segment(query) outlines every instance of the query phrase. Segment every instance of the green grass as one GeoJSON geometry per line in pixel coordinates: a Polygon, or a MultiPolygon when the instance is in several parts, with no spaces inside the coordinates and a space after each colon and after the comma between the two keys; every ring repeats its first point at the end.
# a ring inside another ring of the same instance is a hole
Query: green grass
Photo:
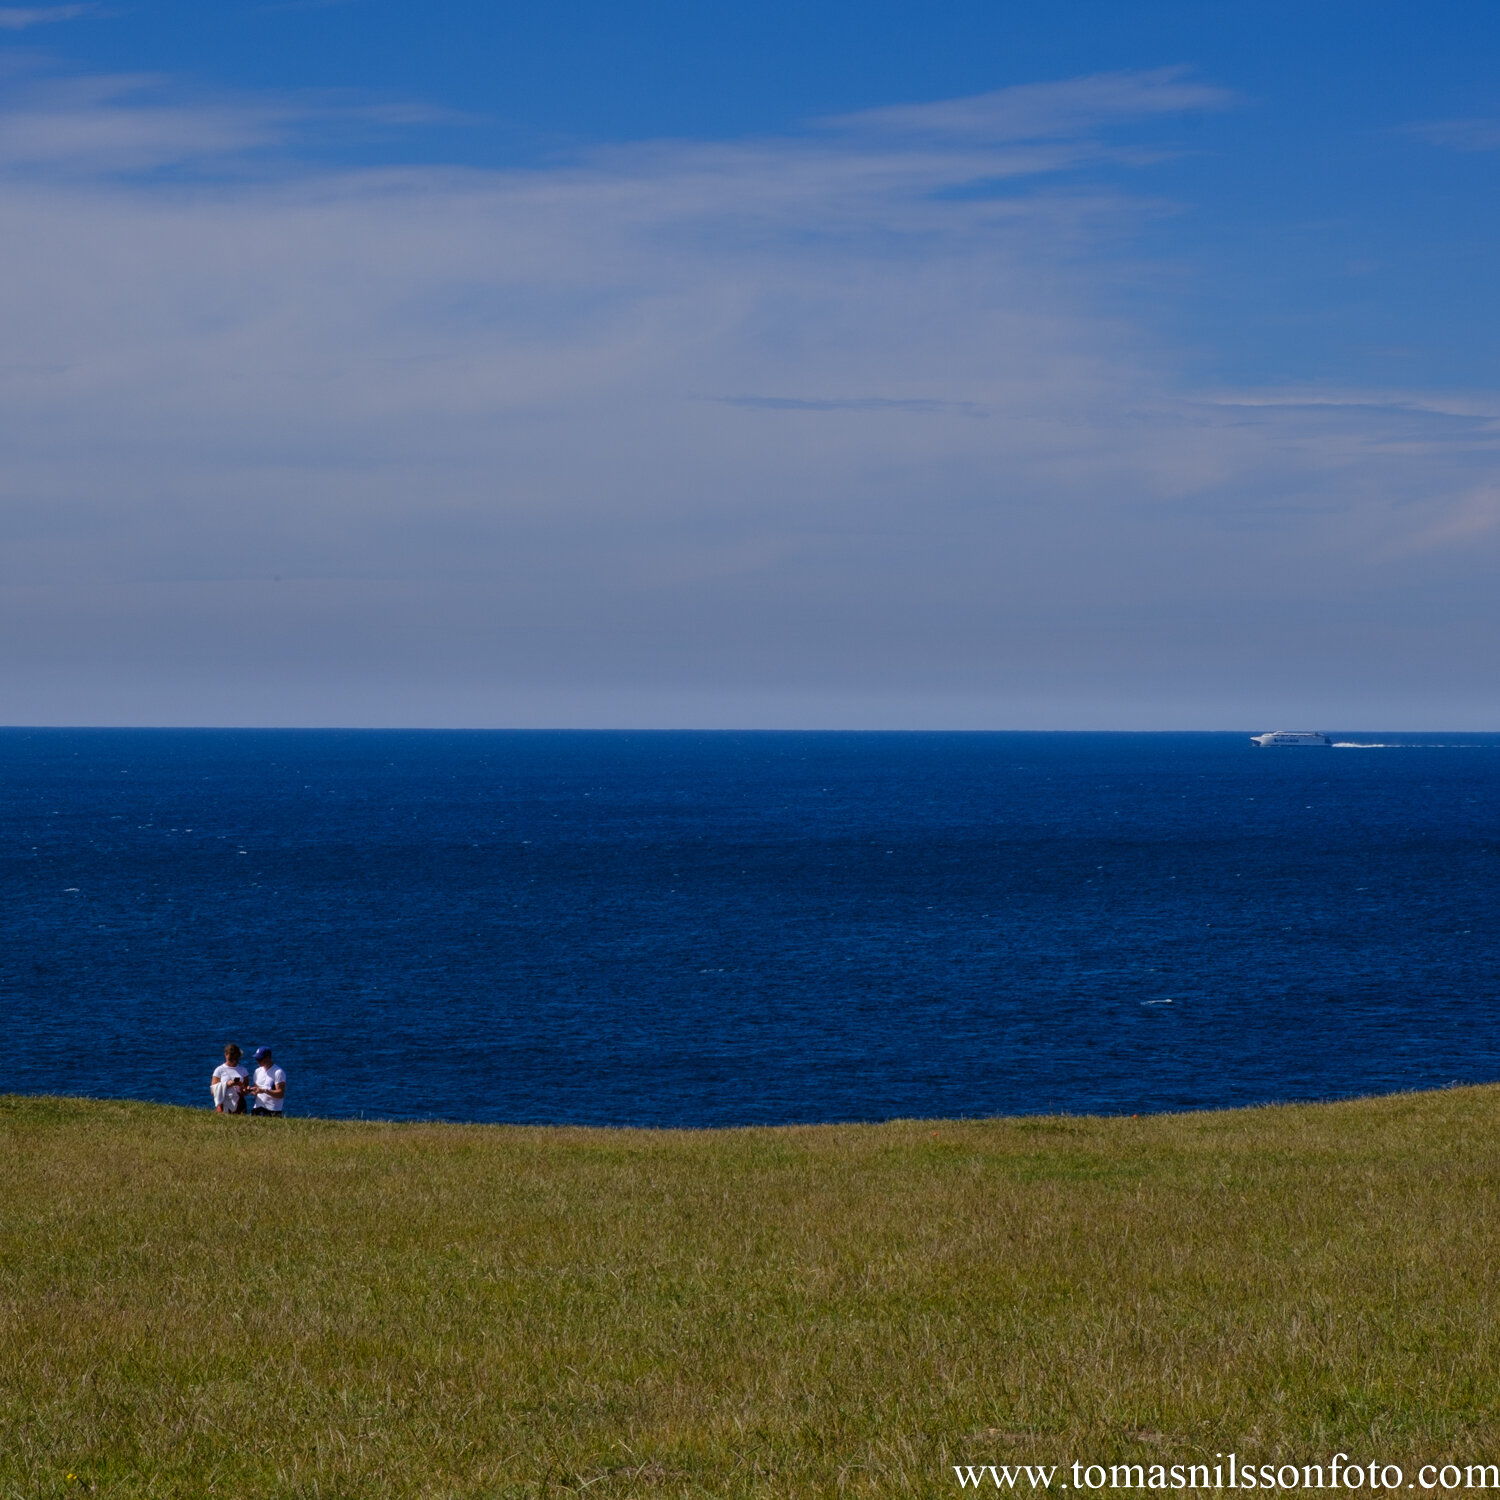
{"type": "Polygon", "coordinates": [[[0,1497],[94,1493],[161,1496],[844,1496],[956,1494],[953,1462],[1186,1461],[1233,1450],[1244,1460],[1401,1462],[1500,1460],[1497,1230],[1500,1226],[1500,1088],[1471,1088],[1328,1105],[1127,1119],[1059,1118],[706,1132],[645,1132],[247,1120],[127,1103],[0,1097],[0,1497]]]}

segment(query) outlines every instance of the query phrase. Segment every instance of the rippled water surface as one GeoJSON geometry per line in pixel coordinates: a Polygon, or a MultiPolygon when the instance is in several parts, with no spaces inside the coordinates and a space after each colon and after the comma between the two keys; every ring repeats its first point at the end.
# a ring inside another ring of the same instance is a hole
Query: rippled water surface
{"type": "Polygon", "coordinates": [[[1495,1008],[1500,864],[1500,736],[1338,734],[1380,749],[1256,750],[1243,735],[13,731],[0,732],[3,888],[1,1090],[121,1095],[201,1105],[223,1042],[274,1043],[299,1114],[699,1125],[1055,1110],[1128,1112],[1340,1095],[1500,1077],[1495,1008]]]}

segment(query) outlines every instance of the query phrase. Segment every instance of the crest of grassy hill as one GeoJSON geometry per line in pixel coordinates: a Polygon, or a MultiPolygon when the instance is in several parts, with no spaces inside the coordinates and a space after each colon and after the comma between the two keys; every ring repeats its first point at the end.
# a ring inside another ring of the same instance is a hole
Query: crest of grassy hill
{"type": "Polygon", "coordinates": [[[1500,1460],[1497,1304],[1500,1088],[1482,1087],[1324,1105],[1136,1118],[1037,1118],[704,1132],[663,1132],[246,1120],[140,1104],[0,1097],[0,1497],[92,1492],[120,1496],[846,1496],[954,1494],[953,1463],[1200,1462],[1235,1451],[1241,1463],[1324,1462],[1337,1450],[1364,1464],[1500,1460]]]}

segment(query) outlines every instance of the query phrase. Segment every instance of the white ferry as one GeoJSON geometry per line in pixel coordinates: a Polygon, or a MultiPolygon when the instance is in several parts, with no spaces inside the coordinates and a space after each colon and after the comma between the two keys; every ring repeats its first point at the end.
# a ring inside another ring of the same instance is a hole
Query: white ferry
{"type": "Polygon", "coordinates": [[[1283,731],[1270,732],[1251,737],[1251,743],[1261,747],[1284,746],[1331,746],[1333,742],[1328,736],[1321,733],[1306,731],[1283,731]]]}

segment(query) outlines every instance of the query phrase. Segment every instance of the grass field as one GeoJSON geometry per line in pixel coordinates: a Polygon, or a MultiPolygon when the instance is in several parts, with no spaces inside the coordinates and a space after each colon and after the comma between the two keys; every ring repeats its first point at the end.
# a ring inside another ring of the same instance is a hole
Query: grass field
{"type": "Polygon", "coordinates": [[[1189,1462],[1235,1451],[1241,1463],[1318,1462],[1341,1450],[1356,1464],[1500,1461],[1500,1088],[1470,1088],[1328,1105],[1138,1118],[1042,1118],[686,1133],[241,1120],[150,1105],[0,1097],[0,1495],[301,1496],[880,1496],[956,1494],[952,1463],[1189,1462]]]}

